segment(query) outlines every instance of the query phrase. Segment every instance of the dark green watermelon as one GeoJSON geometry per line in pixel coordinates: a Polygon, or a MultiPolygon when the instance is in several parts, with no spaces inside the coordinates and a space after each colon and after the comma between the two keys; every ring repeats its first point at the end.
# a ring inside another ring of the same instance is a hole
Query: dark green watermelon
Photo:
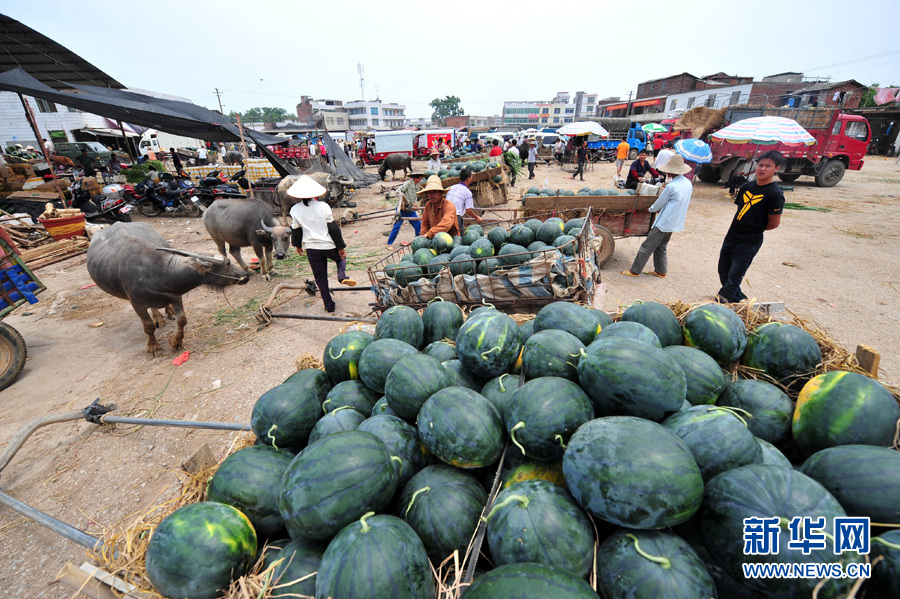
{"type": "Polygon", "coordinates": [[[806,460],[799,470],[820,483],[834,496],[850,516],[869,517],[871,521],[886,524],[900,524],[900,452],[889,448],[866,445],[844,445],[825,449],[815,453],[806,460]]]}
{"type": "Polygon", "coordinates": [[[747,343],[747,332],[742,320],[731,309],[719,304],[707,304],[696,307],[685,316],[683,330],[686,345],[697,348],[708,354],[721,364],[729,364],[738,360],[743,353],[747,343]]]}
{"type": "Polygon", "coordinates": [[[415,347],[406,342],[395,339],[378,339],[367,346],[360,357],[359,364],[359,370],[360,378],[366,386],[380,394],[384,392],[384,383],[390,370],[402,357],[413,354],[418,353],[415,347]]]}
{"type": "Polygon", "coordinates": [[[530,252],[535,252],[551,247],[541,241],[536,241],[525,247],[530,252]]]}
{"type": "Polygon", "coordinates": [[[479,260],[478,265],[476,269],[477,274],[484,275],[490,275],[501,266],[499,259],[495,258],[486,258],[488,259],[479,260]]]}
{"type": "Polygon", "coordinates": [[[398,415],[413,423],[421,407],[429,397],[438,391],[450,385],[451,381],[446,371],[437,359],[424,354],[414,354],[402,358],[390,371],[385,382],[385,396],[389,404],[398,415]]]}
{"type": "Polygon", "coordinates": [[[384,312],[378,320],[375,329],[375,339],[396,339],[404,342],[419,350],[423,346],[424,334],[424,323],[417,311],[407,306],[393,306],[384,312]]]}
{"type": "MultiPolygon", "coordinates": [[[[734,578],[741,581],[761,597],[813,597],[813,589],[821,582],[814,578],[744,578],[742,563],[812,563],[827,564],[861,562],[862,556],[846,552],[835,556],[833,540],[827,539],[825,550],[812,549],[810,555],[788,548],[790,536],[786,523],[780,527],[777,554],[745,555],[744,523],[746,518],[763,518],[778,517],[790,521],[796,516],[822,517],[826,519],[826,532],[833,533],[832,521],[835,516],[846,516],[843,508],[820,484],[800,472],[782,467],[755,464],[726,471],[709,481],[706,486],[703,507],[700,513],[700,525],[703,542],[711,557],[734,578]]],[[[836,599],[848,590],[853,579],[833,579],[821,585],[818,597],[836,599]]]]}
{"type": "Polygon", "coordinates": [[[423,545],[411,527],[401,519],[387,515],[376,515],[370,512],[357,521],[350,523],[332,539],[323,555],[317,576],[316,598],[431,599],[434,595],[434,585],[427,554],[423,545]]]}
{"type": "Polygon", "coordinates": [[[450,270],[453,276],[465,275],[474,275],[476,271],[476,260],[464,252],[450,260],[449,265],[450,270]]]}
{"type": "Polygon", "coordinates": [[[529,379],[541,377],[561,377],[574,381],[578,381],[577,366],[585,348],[584,344],[575,336],[562,330],[549,329],[540,331],[531,336],[524,345],[522,356],[523,371],[529,379]]]}
{"type": "Polygon", "coordinates": [[[458,359],[466,369],[476,376],[489,379],[508,371],[518,358],[522,346],[518,326],[512,318],[496,310],[475,318],[470,317],[460,329],[455,340],[458,359]]]}
{"type": "Polygon", "coordinates": [[[511,267],[518,266],[526,262],[531,259],[531,255],[525,247],[512,243],[506,243],[497,254],[497,256],[502,266],[511,267]]]}
{"type": "Polygon", "coordinates": [[[533,319],[520,323],[519,326],[520,334],[523,345],[533,334],[533,327],[534,323],[533,319]]]}
{"type": "Polygon", "coordinates": [[[462,255],[468,256],[469,246],[467,245],[456,245],[450,252],[449,256],[451,260],[456,257],[462,255]]]}
{"type": "Polygon", "coordinates": [[[449,263],[450,259],[449,254],[437,254],[429,263],[427,270],[430,275],[435,275],[440,273],[449,263]]]}
{"type": "Polygon", "coordinates": [[[430,248],[421,248],[412,253],[412,261],[416,264],[421,267],[426,266],[437,253],[436,251],[430,248]]]}
{"type": "Polygon", "coordinates": [[[482,510],[487,502],[487,494],[484,489],[472,475],[441,463],[427,467],[415,474],[405,487],[399,498],[400,515],[416,532],[423,543],[429,556],[435,564],[439,564],[457,549],[462,557],[477,527],[482,510]]]}
{"type": "Polygon", "coordinates": [[[516,483],[528,480],[544,480],[566,489],[566,484],[562,469],[562,461],[547,462],[532,459],[516,451],[508,451],[504,458],[500,474],[501,488],[507,488],[516,483]]]}
{"type": "Polygon", "coordinates": [[[727,385],[725,374],[717,362],[707,354],[698,349],[679,345],[670,345],[663,348],[666,354],[673,358],[681,368],[686,377],[686,400],[693,405],[706,405],[715,403],[727,385]]]}
{"type": "Polygon", "coordinates": [[[509,233],[503,228],[498,226],[489,231],[487,237],[490,240],[494,247],[495,253],[506,243],[509,241],[509,233]]]}
{"type": "Polygon", "coordinates": [[[619,321],[608,325],[601,330],[595,338],[595,342],[601,339],[618,338],[632,339],[660,349],[663,347],[657,335],[648,327],[637,322],[625,321],[619,321]]]}
{"type": "Polygon", "coordinates": [[[553,241],[552,245],[557,248],[566,256],[574,256],[578,249],[578,243],[576,238],[570,235],[560,235],[553,241]]]}
{"type": "Polygon", "coordinates": [[[493,243],[487,237],[481,237],[470,244],[469,251],[470,256],[477,259],[487,258],[494,255],[495,251],[493,243]]]}
{"type": "MultiPolygon", "coordinates": [[[[389,273],[394,279],[400,287],[406,287],[410,283],[419,280],[425,275],[422,266],[415,263],[411,261],[403,261],[393,266],[393,269],[389,273]]],[[[385,268],[386,274],[391,265],[385,268]]]]}
{"type": "Polygon", "coordinates": [[[432,242],[430,238],[423,236],[416,236],[410,244],[410,250],[414,255],[419,249],[426,248],[431,248],[432,242]]]}
{"type": "Polygon", "coordinates": [[[757,463],[764,465],[769,465],[793,468],[793,465],[781,451],[769,442],[757,437],[756,439],[761,451],[761,460],[757,463]]]}
{"type": "Polygon", "coordinates": [[[372,409],[371,416],[384,415],[388,415],[395,416],[399,417],[394,410],[390,408],[385,397],[381,397],[376,404],[372,409]]]}
{"type": "Polygon", "coordinates": [[[354,409],[363,414],[369,414],[380,397],[379,393],[368,388],[362,381],[353,380],[351,381],[345,381],[336,385],[329,393],[322,407],[325,412],[329,412],[341,407],[349,407],[354,409]]]}
{"type": "Polygon", "coordinates": [[[558,219],[547,219],[538,229],[535,235],[535,239],[542,241],[548,245],[554,245],[555,239],[564,233],[564,224],[558,219]]]}
{"type": "Polygon", "coordinates": [[[681,326],[672,310],[665,305],[655,302],[646,302],[642,300],[638,300],[624,311],[621,317],[622,321],[636,322],[642,324],[650,329],[655,333],[663,347],[675,345],[681,345],[683,337],[681,326]]]}
{"type": "MultiPolygon", "coordinates": [[[[454,345],[443,341],[434,341],[426,346],[421,352],[427,355],[434,357],[443,363],[449,360],[453,360],[457,358],[456,350],[454,345]]],[[[449,339],[455,339],[455,335],[449,339]]]]}
{"type": "Polygon", "coordinates": [[[804,379],[812,376],[817,365],[822,362],[821,351],[818,344],[811,334],[797,326],[778,322],[770,322],[757,327],[749,334],[747,346],[741,358],[741,364],[761,370],[783,384],[788,385],[797,379],[804,379]]]}
{"type": "Polygon", "coordinates": [[[306,444],[308,437],[314,426],[323,413],[318,394],[315,388],[304,388],[288,383],[277,386],[264,393],[254,405],[251,417],[251,426],[258,439],[267,445],[279,448],[300,447],[306,444]]]}
{"type": "Polygon", "coordinates": [[[207,500],[233,506],[247,516],[254,528],[259,539],[284,537],[285,528],[278,509],[278,485],[293,456],[285,452],[280,452],[269,446],[251,446],[233,453],[222,462],[209,482],[207,489],[207,500]]]}
{"type": "Polygon", "coordinates": [[[884,558],[873,564],[870,579],[866,586],[866,596],[875,599],[885,599],[900,597],[900,530],[893,530],[871,539],[871,559],[873,563],[878,557],[884,558]]]}
{"type": "Polygon", "coordinates": [[[544,223],[538,219],[530,219],[523,224],[527,227],[536,235],[540,227],[544,223]]]}
{"type": "Polygon", "coordinates": [[[764,381],[747,379],[729,383],[719,397],[718,405],[742,409],[750,413],[751,417],[747,419],[748,429],[756,436],[773,444],[779,445],[791,440],[791,423],[794,407],[789,397],[777,387],[764,381]]]}
{"type": "Polygon", "coordinates": [[[576,383],[564,378],[548,376],[529,381],[516,390],[505,411],[504,422],[511,439],[523,454],[542,461],[553,461],[561,459],[569,439],[580,426],[594,417],[594,412],[589,398],[576,383]]]}
{"type": "Polygon", "coordinates": [[[464,231],[464,235],[466,234],[477,235],[477,237],[482,237],[484,234],[483,227],[478,224],[472,224],[467,226],[464,231]]]}
{"type": "MultiPolygon", "coordinates": [[[[340,382],[332,378],[324,371],[317,368],[305,368],[294,373],[287,378],[284,382],[302,387],[311,388],[315,391],[320,400],[323,401],[335,382],[340,382]]],[[[326,356],[327,354],[327,345],[326,347],[326,356]]]]}
{"type": "Polygon", "coordinates": [[[348,406],[342,406],[328,412],[317,422],[310,435],[308,442],[311,444],[324,437],[341,432],[354,430],[367,418],[364,414],[353,408],[348,406]]]}
{"type": "Polygon", "coordinates": [[[674,433],[688,446],[706,482],[723,471],[760,462],[762,458],[762,453],[756,439],[739,416],[725,408],[704,405],[692,407],[678,412],[662,422],[663,426],[674,433]]]}
{"type": "Polygon", "coordinates": [[[145,561],[147,578],[159,593],[169,597],[189,597],[193,599],[214,599],[220,597],[233,581],[246,573],[255,560],[257,548],[257,536],[248,518],[233,506],[215,502],[200,502],[187,505],[169,514],[154,530],[147,547],[145,561]]]}
{"type": "Polygon", "coordinates": [[[394,464],[398,477],[398,488],[403,488],[414,475],[430,463],[430,456],[420,440],[415,428],[398,417],[389,415],[372,416],[357,427],[359,431],[371,433],[383,441],[387,447],[390,454],[400,460],[394,460],[394,464]]]}
{"type": "Polygon", "coordinates": [[[585,308],[570,302],[559,301],[548,304],[540,309],[534,320],[533,329],[534,333],[545,330],[552,329],[562,330],[575,336],[586,346],[591,343],[602,328],[597,316],[585,308]]]}
{"type": "Polygon", "coordinates": [[[488,399],[497,410],[498,414],[503,418],[507,407],[512,397],[518,388],[520,377],[505,373],[490,380],[484,384],[480,391],[481,395],[488,399]]]}
{"type": "Polygon", "coordinates": [[[508,243],[514,244],[525,248],[535,241],[535,232],[530,228],[524,225],[517,225],[511,229],[508,240],[508,243]]]}
{"type": "Polygon", "coordinates": [[[478,468],[491,465],[499,458],[504,446],[505,438],[501,419],[489,401],[475,391],[461,387],[449,387],[434,394],[425,403],[418,414],[417,427],[421,441],[432,454],[446,463],[463,469],[478,468]]]}
{"type": "Polygon", "coordinates": [[[434,235],[432,239],[432,249],[436,250],[439,253],[449,253],[453,248],[454,242],[453,237],[448,234],[442,232],[434,235]]]}
{"type": "Polygon", "coordinates": [[[604,566],[599,568],[598,587],[604,597],[643,597],[656,599],[713,598],[717,596],[716,587],[712,577],[701,559],[691,546],[677,535],[666,531],[618,530],[611,534],[600,546],[597,553],[597,561],[604,566]]]}
{"type": "Polygon", "coordinates": [[[279,510],[292,538],[305,538],[315,540],[327,540],[368,511],[383,509],[393,496],[397,486],[397,477],[390,453],[381,439],[369,433],[357,431],[347,431],[328,436],[310,445],[291,462],[281,481],[279,488],[279,510]]]}
{"type": "Polygon", "coordinates": [[[598,341],[588,347],[586,356],[582,357],[578,366],[578,380],[593,402],[597,416],[628,415],[659,421],[680,410],[686,396],[686,378],[677,362],[662,350],[632,339],[617,338],[598,341]]]}
{"type": "Polygon", "coordinates": [[[667,527],[686,521],[699,509],[703,498],[703,478],[687,446],[673,433],[657,423],[634,417],[608,417],[595,419],[581,426],[571,438],[563,458],[563,470],[568,488],[580,505],[603,520],[621,526],[640,529],[667,527]]]}
{"type": "Polygon", "coordinates": [[[480,228],[480,226],[478,230],[473,230],[471,225],[465,232],[462,236],[462,241],[463,245],[471,246],[476,241],[483,238],[480,228]]]}
{"type": "Polygon", "coordinates": [[[298,595],[315,596],[316,573],[319,569],[325,547],[320,543],[299,539],[286,544],[272,555],[273,561],[279,561],[272,572],[271,587],[274,588],[273,597],[282,596],[298,595]]]}
{"type": "Polygon", "coordinates": [[[613,323],[613,319],[609,314],[604,311],[592,308],[588,308],[589,313],[593,316],[597,322],[599,326],[598,332],[603,328],[613,323]]]}
{"type": "Polygon", "coordinates": [[[450,386],[455,386],[467,388],[477,392],[484,386],[484,380],[479,377],[473,376],[462,364],[458,358],[441,362],[450,380],[450,386]]]}
{"type": "Polygon", "coordinates": [[[519,563],[503,565],[476,577],[473,583],[466,592],[466,599],[598,599],[597,593],[580,577],[564,569],[536,563],[519,563]]]}
{"type": "Polygon", "coordinates": [[[538,563],[559,567],[584,577],[592,567],[593,559],[594,532],[591,523],[582,510],[565,489],[544,480],[531,480],[513,484],[498,495],[487,518],[488,522],[486,538],[495,565],[518,563],[538,563]]]}

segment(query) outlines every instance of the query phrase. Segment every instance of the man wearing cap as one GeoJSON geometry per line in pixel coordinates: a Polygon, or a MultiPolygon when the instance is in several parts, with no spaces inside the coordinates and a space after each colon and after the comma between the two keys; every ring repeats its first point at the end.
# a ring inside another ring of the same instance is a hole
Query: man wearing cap
{"type": "Polygon", "coordinates": [[[430,158],[427,163],[426,170],[432,171],[433,173],[438,174],[441,169],[440,153],[437,147],[433,146],[430,151],[430,158]]]}
{"type": "Polygon", "coordinates": [[[667,245],[673,232],[682,231],[692,192],[692,184],[683,174],[690,172],[690,167],[685,164],[681,155],[676,154],[670,158],[668,162],[659,169],[675,176],[667,185],[659,197],[649,209],[650,212],[658,212],[655,222],[644,242],[642,243],[631,267],[619,274],[635,277],[640,275],[651,253],[654,261],[654,272],[646,273],[662,278],[667,275],[667,245]]]}
{"type": "MultiPolygon", "coordinates": [[[[398,199],[396,211],[396,219],[387,241],[387,247],[391,248],[397,236],[404,221],[400,219],[405,217],[412,218],[417,218],[417,194],[420,188],[423,175],[421,172],[411,172],[408,179],[394,192],[398,199]]],[[[410,220],[409,222],[412,226],[417,237],[420,233],[420,220],[410,220]]]]}
{"type": "Polygon", "coordinates": [[[445,232],[452,236],[460,235],[457,219],[456,209],[452,203],[444,197],[445,191],[439,176],[433,175],[428,178],[424,188],[416,194],[420,196],[425,196],[426,202],[423,208],[422,223],[423,235],[431,239],[438,233],[445,232]]]}
{"type": "Polygon", "coordinates": [[[326,189],[309,176],[303,175],[286,191],[289,196],[301,200],[290,209],[292,236],[292,244],[297,250],[298,255],[302,255],[305,250],[316,284],[319,288],[326,312],[334,312],[336,307],[329,290],[327,266],[328,260],[336,261],[338,270],[337,277],[342,284],[355,287],[356,282],[346,276],[346,259],[345,244],[338,224],[334,222],[332,210],[328,204],[317,199],[327,193],[326,189]]]}
{"type": "Polygon", "coordinates": [[[529,139],[527,143],[528,143],[528,150],[527,163],[529,174],[528,179],[535,179],[534,172],[536,164],[537,156],[537,152],[536,143],[535,139],[529,139]]]}

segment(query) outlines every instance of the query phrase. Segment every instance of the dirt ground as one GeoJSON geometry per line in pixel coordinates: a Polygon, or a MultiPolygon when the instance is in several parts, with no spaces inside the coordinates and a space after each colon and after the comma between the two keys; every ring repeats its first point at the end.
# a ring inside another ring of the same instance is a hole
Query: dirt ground
{"type": "MultiPolygon", "coordinates": [[[[29,360],[19,380],[0,394],[0,453],[23,424],[39,416],[79,410],[98,398],[102,404],[116,403],[119,415],[249,423],[252,406],[259,395],[293,373],[297,357],[309,352],[318,356],[342,323],[280,320],[259,331],[253,314],[277,283],[312,278],[305,259],[293,258],[277,265],[280,276],[270,283],[256,276],[246,285],[218,293],[200,288],[186,295],[188,362],[176,367],[171,354],[153,359],[145,352],[146,338],[130,305],[93,287],[82,256],[37,271],[47,288],[37,305],[20,308],[5,321],[19,330],[28,343],[29,360]]],[[[900,281],[900,247],[896,225],[900,220],[900,168],[888,159],[870,158],[861,172],[850,172],[832,189],[817,188],[808,177],[796,182],[786,201],[827,208],[829,212],[786,210],[780,228],[766,234],[765,242],[745,281],[744,292],[760,301],[783,302],[790,311],[825,328],[837,342],[852,351],[862,342],[881,351],[881,379],[900,384],[900,281]]],[[[234,440],[235,433],[167,428],[95,426],[82,421],[44,427],[29,439],[0,477],[1,490],[63,521],[92,534],[171,496],[179,485],[175,470],[205,442],[219,458],[234,440]]],[[[717,290],[716,256],[735,209],[720,187],[697,183],[684,232],[674,235],[669,247],[669,277],[628,278],[617,274],[630,264],[643,238],[617,239],[615,255],[603,270],[604,309],[614,311],[636,299],[697,302],[708,300],[717,290]]],[[[53,579],[65,562],[85,562],[85,550],[8,509],[0,507],[0,596],[63,599],[73,593],[53,579]]],[[[363,221],[344,228],[352,276],[366,286],[365,268],[389,253],[384,248],[388,219],[363,221]]],[[[199,219],[145,219],[177,248],[213,253],[215,249],[199,219]]],[[[603,163],[586,172],[585,183],[571,180],[559,167],[540,166],[534,183],[557,188],[610,187],[615,166],[603,163]]],[[[321,299],[290,290],[276,300],[277,312],[324,315],[321,299]]],[[[374,297],[368,290],[337,295],[338,313],[362,319],[374,297]]],[[[375,185],[356,194],[360,213],[391,207],[375,185]]],[[[517,200],[529,182],[521,180],[509,195],[517,200]]],[[[412,240],[412,229],[404,225],[399,240],[412,240]]],[[[175,328],[170,322],[159,334],[162,342],[175,328]]]]}

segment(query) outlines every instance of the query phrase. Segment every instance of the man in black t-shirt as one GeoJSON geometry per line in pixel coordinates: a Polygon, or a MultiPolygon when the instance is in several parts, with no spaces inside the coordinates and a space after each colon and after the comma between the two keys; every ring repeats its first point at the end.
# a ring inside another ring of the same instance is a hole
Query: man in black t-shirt
{"type": "Polygon", "coordinates": [[[759,157],[756,171],[757,181],[747,183],[740,188],[735,201],[738,208],[723,242],[719,257],[718,268],[719,279],[722,286],[718,293],[717,301],[731,303],[747,299],[739,287],[755,256],[761,247],[765,231],[774,229],[779,226],[784,205],[784,197],[781,189],[774,179],[776,172],[785,165],[785,159],[778,151],[769,151],[759,157]]]}

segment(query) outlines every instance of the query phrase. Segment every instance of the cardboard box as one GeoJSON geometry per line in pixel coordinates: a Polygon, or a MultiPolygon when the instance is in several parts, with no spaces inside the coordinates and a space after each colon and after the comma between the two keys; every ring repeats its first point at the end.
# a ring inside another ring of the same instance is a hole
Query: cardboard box
{"type": "Polygon", "coordinates": [[[5,182],[4,187],[5,189],[13,192],[22,190],[24,185],[24,181],[15,181],[8,178],[5,182]]]}
{"type": "Polygon", "coordinates": [[[40,185],[34,188],[36,191],[47,192],[56,192],[62,189],[68,188],[64,183],[68,180],[63,179],[58,182],[59,183],[51,181],[40,185]]]}
{"type": "Polygon", "coordinates": [[[83,189],[92,191],[101,189],[97,181],[94,177],[86,177],[82,179],[82,187],[83,189]]]}
{"type": "Polygon", "coordinates": [[[26,177],[34,177],[34,172],[32,166],[29,164],[13,164],[9,167],[17,174],[26,177]]]}
{"type": "Polygon", "coordinates": [[[19,182],[24,183],[26,179],[24,176],[18,175],[13,175],[4,179],[7,183],[10,182],[19,182]]]}
{"type": "Polygon", "coordinates": [[[4,179],[9,178],[14,176],[13,170],[7,166],[3,166],[5,167],[0,167],[0,179],[4,179]]]}

